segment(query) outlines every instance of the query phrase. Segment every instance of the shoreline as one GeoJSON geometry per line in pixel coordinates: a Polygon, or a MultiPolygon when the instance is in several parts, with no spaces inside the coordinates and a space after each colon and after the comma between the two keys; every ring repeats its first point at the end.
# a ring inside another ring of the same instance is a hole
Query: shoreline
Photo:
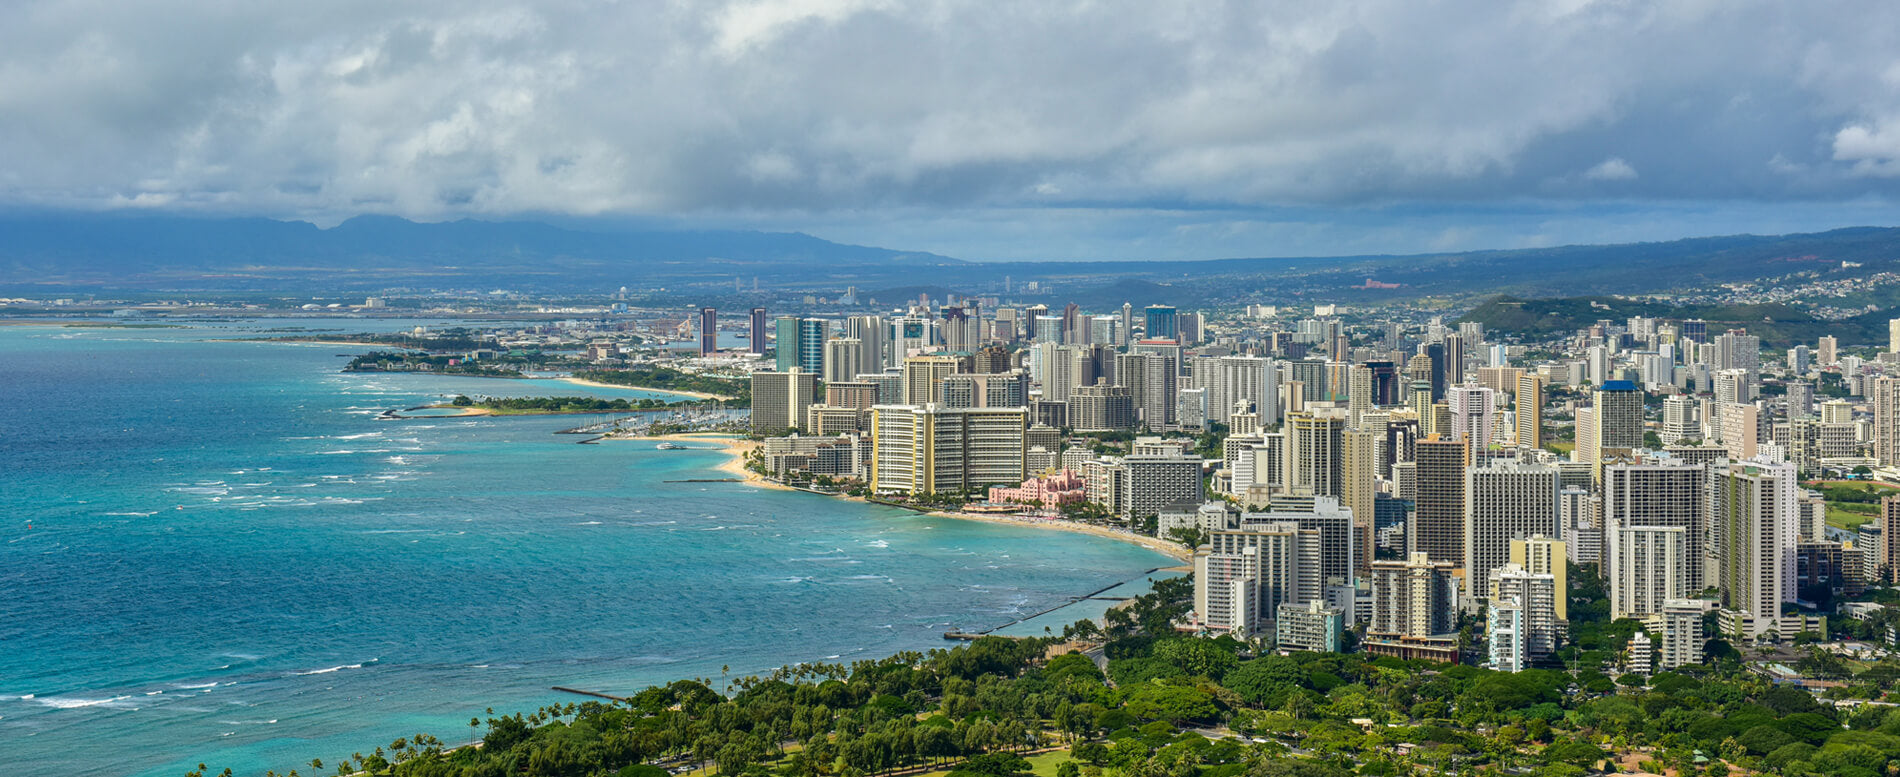
{"type": "Polygon", "coordinates": [[[1182,565],[1192,564],[1192,550],[1161,539],[1103,527],[1058,519],[1034,519],[904,507],[886,504],[861,497],[844,494],[831,494],[797,488],[770,480],[745,468],[744,459],[749,452],[760,447],[760,443],[735,438],[714,432],[700,432],[647,437],[614,437],[603,440],[632,441],[708,442],[720,445],[728,458],[714,469],[720,472],[741,477],[746,485],[777,490],[802,492],[839,499],[887,506],[931,517],[978,522],[1043,530],[1063,531],[1084,534],[1134,545],[1167,556],[1182,565]]]}
{"type": "Polygon", "coordinates": [[[1063,531],[1085,534],[1135,545],[1168,556],[1183,565],[1192,564],[1192,551],[1183,546],[1155,538],[1109,528],[1059,519],[1040,519],[1018,518],[943,511],[929,511],[921,514],[936,517],[974,521],[1036,529],[1063,531]]]}
{"type": "Polygon", "coordinates": [[[572,377],[561,377],[552,379],[587,387],[599,388],[646,391],[698,399],[708,399],[724,401],[730,401],[733,397],[707,393],[682,390],[662,389],[616,384],[594,381],[572,377]]]}
{"type": "MultiPolygon", "coordinates": [[[[501,378],[505,380],[554,380],[587,388],[621,389],[621,391],[646,391],[690,399],[717,399],[723,403],[734,398],[724,395],[679,389],[647,388],[643,386],[624,386],[620,384],[603,384],[597,380],[587,380],[570,376],[538,376],[531,374],[467,374],[463,372],[436,372],[432,370],[355,370],[355,372],[387,372],[391,374],[446,374],[455,378],[501,378]]],[[[334,348],[398,348],[403,351],[415,349],[378,342],[353,342],[349,340],[299,340],[295,338],[213,338],[212,342],[268,342],[282,346],[330,346],[334,348]]]]}

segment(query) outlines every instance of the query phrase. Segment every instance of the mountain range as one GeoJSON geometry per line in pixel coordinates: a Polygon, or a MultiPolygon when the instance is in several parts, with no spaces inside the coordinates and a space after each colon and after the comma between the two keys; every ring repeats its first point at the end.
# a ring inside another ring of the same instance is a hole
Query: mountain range
{"type": "Polygon", "coordinates": [[[1326,302],[1361,304],[1421,297],[1468,299],[1502,293],[1527,298],[1597,294],[1637,294],[1797,275],[1803,278],[1856,278],[1900,270],[1900,229],[1865,227],[1783,236],[1736,235],[1659,242],[1388,256],[1245,258],[1193,261],[1105,262],[974,262],[923,252],[837,243],[802,233],[719,230],[588,229],[525,221],[420,223],[387,216],[358,216],[326,229],[303,221],[140,214],[25,213],[0,215],[0,290],[67,289],[257,291],[500,288],[591,293],[623,285],[714,301],[719,294],[743,295],[754,281],[775,295],[795,290],[831,297],[851,285],[861,290],[935,288],[995,294],[1010,278],[1012,298],[1035,299],[1023,286],[1034,279],[1050,301],[1103,309],[1128,302],[1191,305],[1326,302]]]}

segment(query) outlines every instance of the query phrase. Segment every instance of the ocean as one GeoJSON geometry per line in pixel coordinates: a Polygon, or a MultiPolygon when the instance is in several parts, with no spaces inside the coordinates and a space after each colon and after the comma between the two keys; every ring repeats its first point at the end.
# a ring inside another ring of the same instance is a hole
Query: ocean
{"type": "MultiPolygon", "coordinates": [[[[180,329],[0,327],[0,751],[13,775],[178,775],[200,763],[246,775],[302,769],[422,732],[455,744],[478,737],[469,718],[582,700],[552,685],[622,694],[684,677],[710,678],[715,685],[789,663],[862,659],[947,646],[942,631],[994,629],[1173,562],[1151,550],[1084,535],[924,517],[888,508],[730,483],[678,482],[710,476],[724,454],[711,450],[661,451],[637,441],[587,445],[555,432],[599,416],[377,420],[377,414],[458,394],[652,396],[639,390],[591,389],[558,382],[339,372],[356,347],[218,341],[298,326],[347,331],[405,328],[419,322],[206,322],[180,329]]],[[[1061,613],[1016,627],[1061,629],[1061,613]]]]}

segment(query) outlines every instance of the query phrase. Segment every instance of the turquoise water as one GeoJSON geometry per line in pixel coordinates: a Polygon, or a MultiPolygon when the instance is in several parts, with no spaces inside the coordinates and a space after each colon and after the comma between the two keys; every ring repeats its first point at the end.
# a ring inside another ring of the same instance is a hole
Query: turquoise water
{"type": "Polygon", "coordinates": [[[375,420],[376,413],[457,394],[649,396],[539,381],[338,373],[349,347],[212,342],[250,324],[203,329],[155,330],[0,327],[0,747],[11,775],[177,775],[201,761],[247,774],[302,768],[422,731],[463,742],[470,716],[580,699],[550,691],[553,684],[619,693],[682,677],[734,677],[791,662],[864,658],[941,646],[944,629],[991,629],[1171,562],[1148,550],[1087,536],[928,518],[880,507],[734,484],[666,482],[710,476],[722,453],[660,450],[635,441],[585,446],[555,432],[589,417],[375,420]]]}

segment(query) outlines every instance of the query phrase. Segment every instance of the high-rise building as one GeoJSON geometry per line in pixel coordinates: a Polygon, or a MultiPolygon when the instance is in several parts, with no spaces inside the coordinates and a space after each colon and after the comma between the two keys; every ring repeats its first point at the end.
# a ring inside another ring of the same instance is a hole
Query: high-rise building
{"type": "Polygon", "coordinates": [[[1627,451],[1643,447],[1644,412],[1643,393],[1633,382],[1617,380],[1606,381],[1594,393],[1594,422],[1598,430],[1596,440],[1599,448],[1627,451]]]}
{"type": "Polygon", "coordinates": [[[1349,586],[1355,578],[1355,559],[1358,555],[1358,537],[1353,525],[1355,516],[1336,499],[1329,497],[1316,497],[1308,504],[1290,505],[1284,508],[1277,504],[1270,512],[1251,512],[1242,514],[1241,527],[1244,531],[1255,527],[1286,523],[1318,532],[1319,548],[1319,581],[1322,586],[1349,586]]]}
{"type": "Polygon", "coordinates": [[[1498,672],[1514,673],[1529,668],[1528,607],[1517,597],[1498,597],[1489,601],[1486,610],[1486,642],[1488,649],[1487,667],[1498,672]]]}
{"type": "Polygon", "coordinates": [[[1129,430],[1136,426],[1136,406],[1132,392],[1126,387],[1110,385],[1104,378],[1092,386],[1081,386],[1074,389],[1067,399],[1068,425],[1077,431],[1088,432],[1129,430]]]}
{"type": "Polygon", "coordinates": [[[1260,524],[1249,530],[1210,532],[1194,555],[1195,617],[1202,628],[1245,635],[1256,632],[1275,619],[1280,605],[1320,600],[1324,594],[1318,574],[1320,545],[1318,531],[1304,530],[1291,523],[1260,524]]]}
{"type": "Polygon", "coordinates": [[[1501,460],[1490,465],[1466,470],[1465,476],[1462,542],[1469,596],[1482,596],[1492,569],[1510,563],[1512,541],[1538,536],[1550,537],[1561,536],[1558,508],[1559,476],[1556,468],[1501,460]]]}
{"type": "Polygon", "coordinates": [[[1868,393],[1873,412],[1873,453],[1881,466],[1900,466],[1900,377],[1879,377],[1871,380],[1868,393]]]}
{"type": "Polygon", "coordinates": [[[874,492],[920,495],[969,491],[993,485],[1020,485],[1026,476],[1025,445],[1028,411],[1022,408],[976,408],[948,409],[934,403],[922,405],[883,405],[873,408],[873,443],[871,483],[874,492]]]}
{"type": "Polygon", "coordinates": [[[1900,318],[1889,320],[1889,343],[1887,351],[1890,353],[1900,354],[1900,318]]]}
{"type": "Polygon", "coordinates": [[[1570,561],[1577,564],[1600,563],[1602,559],[1604,539],[1600,515],[1602,499],[1585,488],[1577,486],[1567,486],[1559,492],[1559,505],[1560,519],[1564,526],[1563,538],[1570,561]]]}
{"type": "Polygon", "coordinates": [[[1437,396],[1442,399],[1445,395],[1443,391],[1449,387],[1465,383],[1466,341],[1461,335],[1447,334],[1443,342],[1444,349],[1443,374],[1444,381],[1437,396]]]}
{"type": "Polygon", "coordinates": [[[932,350],[938,340],[935,321],[925,316],[907,315],[890,321],[890,336],[888,364],[892,366],[900,365],[906,357],[923,353],[932,350]]]}
{"type": "Polygon", "coordinates": [[[1173,357],[1169,354],[1150,352],[1118,354],[1115,361],[1115,383],[1129,389],[1133,395],[1142,422],[1152,430],[1159,431],[1172,426],[1178,387],[1177,368],[1173,357]]]}
{"type": "Polygon", "coordinates": [[[1200,341],[1202,318],[1199,312],[1182,312],[1176,314],[1176,329],[1179,342],[1185,345],[1193,344],[1200,341]]]}
{"type": "MultiPolygon", "coordinates": [[[[844,336],[859,340],[861,351],[859,361],[863,365],[862,372],[880,372],[893,365],[888,353],[888,345],[890,341],[890,326],[880,315],[851,316],[845,322],[844,336]]],[[[758,309],[761,316],[764,309],[758,309]]]]}
{"type": "Polygon", "coordinates": [[[1456,628],[1457,598],[1452,564],[1434,560],[1424,553],[1413,553],[1404,561],[1374,561],[1371,566],[1372,613],[1367,628],[1367,637],[1392,639],[1429,637],[1444,634],[1456,628]]]}
{"type": "Polygon", "coordinates": [[[1689,319],[1682,322],[1681,332],[1683,337],[1698,343],[1706,343],[1708,340],[1706,319],[1689,319]]]}
{"type": "Polygon", "coordinates": [[[1452,416],[1450,437],[1459,440],[1469,440],[1473,451],[1489,450],[1495,419],[1495,394],[1487,387],[1468,383],[1453,386],[1447,390],[1447,399],[1452,416]]]}
{"type": "Polygon", "coordinates": [[[1611,522],[1607,530],[1606,571],[1608,576],[1612,619],[1640,618],[1659,613],[1666,602],[1687,595],[1688,556],[1691,551],[1686,542],[1686,530],[1679,526],[1624,526],[1611,522]]]}
{"type": "Polygon", "coordinates": [[[1178,310],[1172,306],[1152,305],[1145,308],[1146,320],[1145,339],[1152,340],[1173,340],[1178,341],[1177,316],[1178,310]]]}
{"type": "Polygon", "coordinates": [[[821,319],[806,319],[794,316],[782,316],[776,320],[776,362],[779,372],[786,372],[795,366],[815,376],[823,374],[824,343],[829,333],[828,323],[821,319]]]}
{"type": "Polygon", "coordinates": [[[1355,570],[1363,574],[1369,567],[1374,541],[1374,518],[1378,493],[1377,479],[1383,433],[1363,428],[1353,428],[1341,434],[1343,454],[1340,470],[1340,487],[1341,501],[1352,513],[1356,538],[1355,570]]]}
{"type": "Polygon", "coordinates": [[[850,381],[857,375],[865,372],[865,366],[861,360],[863,355],[862,341],[853,338],[837,338],[825,342],[825,356],[823,360],[824,369],[823,376],[826,384],[850,381]]]}
{"type": "Polygon", "coordinates": [[[1456,568],[1463,568],[1466,560],[1464,545],[1465,473],[1469,460],[1465,442],[1432,436],[1417,441],[1415,448],[1417,488],[1413,521],[1407,533],[1408,546],[1411,553],[1427,553],[1434,562],[1446,562],[1456,568]]]}
{"type": "Polygon", "coordinates": [[[1019,370],[1001,373],[953,374],[944,377],[939,384],[939,402],[947,408],[988,407],[1025,407],[1028,403],[1028,382],[1026,374],[1019,370]]]}
{"type": "Polygon", "coordinates": [[[1518,447],[1536,449],[1542,447],[1542,422],[1544,399],[1543,380],[1535,374],[1521,373],[1517,379],[1514,398],[1516,433],[1516,443],[1518,447]]]}
{"type": "Polygon", "coordinates": [[[1785,383],[1787,412],[1788,418],[1806,418],[1813,416],[1814,384],[1803,381],[1790,381],[1785,383]]]}
{"type": "Polygon", "coordinates": [[[1303,412],[1288,415],[1285,428],[1287,435],[1287,475],[1284,481],[1286,490],[1293,494],[1307,496],[1340,496],[1340,469],[1343,458],[1340,442],[1345,420],[1337,417],[1317,417],[1303,412]]]}
{"type": "Polygon", "coordinates": [[[1279,377],[1278,365],[1272,360],[1262,357],[1240,356],[1219,357],[1216,364],[1217,378],[1210,385],[1210,408],[1215,408],[1222,417],[1215,419],[1225,423],[1229,420],[1224,417],[1240,402],[1249,402],[1261,425],[1269,427],[1281,423],[1279,377]],[[1221,404],[1215,404],[1217,398],[1221,404]]]}
{"type": "Polygon", "coordinates": [[[905,404],[914,405],[923,405],[937,402],[941,394],[941,385],[944,379],[957,372],[958,361],[955,357],[944,355],[907,356],[903,361],[905,404]]]}
{"type": "Polygon", "coordinates": [[[1882,498],[1878,540],[1874,547],[1866,549],[1873,554],[1871,561],[1878,581],[1890,585],[1900,582],[1900,495],[1882,498]]]}
{"type": "Polygon", "coordinates": [[[1662,426],[1658,438],[1666,445],[1672,445],[1686,439],[1700,439],[1700,424],[1696,412],[1697,405],[1694,399],[1688,396],[1677,394],[1664,398],[1662,426]]]}
{"type": "Polygon", "coordinates": [[[1665,603],[1661,612],[1647,620],[1646,626],[1656,633],[1658,644],[1658,669],[1666,671],[1687,665],[1703,663],[1703,618],[1706,603],[1698,600],[1679,599],[1665,603]]]}
{"type": "Polygon", "coordinates": [[[1204,499],[1203,460],[1197,456],[1161,455],[1132,455],[1121,458],[1121,466],[1126,472],[1121,518],[1132,521],[1139,521],[1158,514],[1164,507],[1185,502],[1198,503],[1204,499]]]}
{"type": "Polygon", "coordinates": [[[762,307],[753,307],[750,312],[749,340],[748,351],[755,355],[762,355],[767,352],[768,328],[767,310],[762,307]]]}
{"type": "Polygon", "coordinates": [[[1763,418],[1758,405],[1754,403],[1730,403],[1718,402],[1715,406],[1717,436],[1726,450],[1729,458],[1738,460],[1752,458],[1758,453],[1758,447],[1763,440],[1762,427],[1763,418]]]}
{"type": "Polygon", "coordinates": [[[1501,671],[1521,671],[1531,662],[1548,660],[1565,639],[1567,623],[1557,615],[1556,601],[1568,592],[1560,592],[1553,575],[1533,573],[1516,564],[1505,564],[1488,573],[1485,591],[1489,598],[1492,621],[1489,626],[1494,669],[1501,671]]]}
{"type": "Polygon", "coordinates": [[[700,357],[708,357],[717,353],[717,316],[716,309],[712,307],[701,307],[699,321],[699,343],[698,352],[700,357]]]}
{"type": "Polygon", "coordinates": [[[1349,370],[1348,405],[1348,428],[1359,429],[1363,414],[1373,411],[1376,406],[1374,391],[1374,377],[1371,369],[1362,365],[1353,365],[1349,370]]]}
{"type": "Polygon", "coordinates": [[[1805,375],[1810,369],[1810,352],[1805,344],[1799,344],[1787,351],[1787,361],[1790,372],[1795,375],[1805,375]]]}
{"type": "MultiPolygon", "coordinates": [[[[1714,584],[1705,573],[1704,558],[1714,549],[1709,545],[1707,499],[1708,466],[1671,459],[1663,459],[1640,463],[1620,463],[1604,467],[1601,503],[1603,526],[1673,528],[1682,529],[1683,538],[1681,591],[1696,592],[1714,584]]],[[[1607,536],[1605,554],[1610,553],[1607,536]]]]}
{"type": "MultiPolygon", "coordinates": [[[[1561,539],[1537,536],[1524,539],[1512,539],[1510,553],[1510,563],[1519,567],[1532,574],[1549,575],[1553,578],[1557,592],[1567,592],[1567,544],[1561,539]]],[[[1554,607],[1557,619],[1567,621],[1567,595],[1556,596],[1554,607]]]]}
{"type": "Polygon", "coordinates": [[[1315,652],[1340,652],[1344,630],[1345,614],[1339,609],[1327,606],[1325,602],[1316,599],[1303,603],[1285,603],[1278,606],[1276,622],[1276,644],[1279,650],[1315,652]]]}
{"type": "Polygon", "coordinates": [[[808,421],[808,410],[817,395],[818,376],[794,366],[787,371],[755,372],[751,374],[751,428],[756,432],[778,433],[788,429],[802,429],[808,421]]]}
{"type": "Polygon", "coordinates": [[[1778,627],[1781,602],[1795,600],[1795,551],[1799,533],[1796,473],[1792,464],[1761,459],[1717,464],[1711,468],[1708,499],[1714,538],[1714,556],[1720,575],[1717,581],[1724,608],[1746,614],[1754,625],[1749,638],[1778,627]]]}
{"type": "Polygon", "coordinates": [[[1834,365],[1838,363],[1838,341],[1836,337],[1831,335],[1825,335],[1818,338],[1816,360],[1819,365],[1825,367],[1834,365]]]}

